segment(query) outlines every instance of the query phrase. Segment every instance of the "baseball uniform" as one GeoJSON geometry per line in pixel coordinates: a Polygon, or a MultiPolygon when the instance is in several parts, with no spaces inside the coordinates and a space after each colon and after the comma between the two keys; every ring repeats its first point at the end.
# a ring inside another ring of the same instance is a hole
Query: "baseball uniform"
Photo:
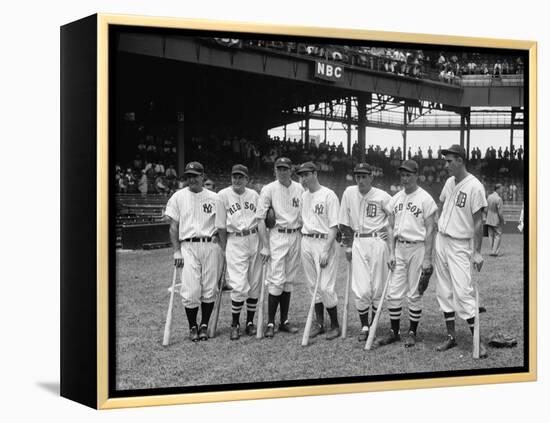
{"type": "Polygon", "coordinates": [[[371,304],[377,308],[388,272],[387,263],[389,253],[387,243],[378,236],[388,226],[387,205],[391,198],[389,194],[373,186],[364,196],[360,193],[358,185],[347,187],[343,194],[339,215],[339,223],[349,227],[355,232],[352,247],[352,290],[356,297],[356,306],[360,314],[367,314],[371,304]]]}
{"type": "Polygon", "coordinates": [[[216,228],[227,230],[226,260],[229,286],[231,286],[232,312],[239,314],[243,303],[246,299],[248,314],[247,325],[251,320],[256,309],[256,305],[260,290],[261,268],[260,245],[258,233],[256,215],[259,196],[255,191],[244,187],[244,192],[240,195],[230,186],[218,192],[218,207],[216,215],[216,228]]]}
{"type": "Polygon", "coordinates": [[[391,320],[400,320],[403,300],[406,296],[408,302],[410,322],[414,325],[419,321],[422,309],[421,296],[418,291],[418,285],[425,253],[425,243],[427,232],[425,221],[436,212],[437,206],[432,197],[421,186],[407,195],[404,189],[395,194],[388,203],[388,211],[393,215],[394,221],[393,233],[395,240],[395,266],[387,293],[387,302],[391,320]]]}
{"type": "Polygon", "coordinates": [[[447,179],[439,199],[443,204],[438,223],[438,233],[435,240],[435,255],[434,260],[437,285],[436,291],[438,303],[446,316],[452,316],[455,311],[463,320],[472,319],[475,315],[475,301],[470,272],[470,261],[472,254],[472,240],[474,236],[474,214],[487,205],[484,188],[480,181],[469,173],[464,179],[457,184],[454,176],[447,179]]]}

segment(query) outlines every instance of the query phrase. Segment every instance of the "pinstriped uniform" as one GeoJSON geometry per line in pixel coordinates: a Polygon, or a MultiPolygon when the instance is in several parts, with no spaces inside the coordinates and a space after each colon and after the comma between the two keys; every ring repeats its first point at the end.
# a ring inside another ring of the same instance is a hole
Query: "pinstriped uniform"
{"type": "Polygon", "coordinates": [[[471,278],[470,261],[472,253],[472,240],[474,236],[474,220],[473,215],[482,208],[487,206],[484,187],[479,180],[469,173],[463,180],[456,184],[454,175],[447,180],[439,199],[444,203],[438,222],[438,233],[435,240],[434,272],[437,280],[436,293],[439,304],[444,313],[456,312],[459,317],[465,320],[475,316],[475,298],[471,278]]]}
{"type": "Polygon", "coordinates": [[[395,250],[396,264],[388,290],[388,306],[390,310],[400,308],[403,298],[407,297],[410,310],[417,311],[422,309],[421,296],[418,292],[418,284],[425,252],[426,225],[424,221],[437,211],[437,206],[430,194],[420,187],[414,191],[408,195],[403,189],[393,196],[388,205],[389,212],[394,216],[394,236],[397,240],[395,250]],[[401,241],[415,242],[409,244],[401,241]]]}
{"type": "Polygon", "coordinates": [[[271,257],[266,280],[269,294],[280,295],[283,291],[292,292],[292,284],[296,278],[300,262],[300,247],[301,235],[299,230],[292,233],[281,233],[278,229],[297,229],[301,227],[301,215],[300,211],[301,197],[304,190],[300,184],[292,180],[287,188],[277,180],[263,187],[260,196],[257,213],[257,219],[264,219],[268,210],[271,205],[275,213],[276,221],[275,227],[270,230],[269,240],[271,257]]]}
{"type": "MultiPolygon", "coordinates": [[[[387,261],[389,252],[386,242],[377,236],[368,238],[362,238],[354,237],[352,248],[352,290],[356,297],[356,309],[361,310],[367,309],[372,304],[377,308],[388,272],[387,261]]],[[[373,186],[364,196],[360,192],[357,185],[346,188],[343,195],[339,215],[339,223],[350,227],[357,234],[375,233],[381,231],[388,225],[387,210],[387,204],[391,198],[389,194],[373,186]]]]}
{"type": "MultiPolygon", "coordinates": [[[[305,191],[302,196],[302,217],[303,223],[302,234],[319,234],[328,235],[330,229],[338,226],[339,201],[334,191],[322,186],[315,192],[305,191]]],[[[311,295],[313,295],[320,258],[327,239],[315,238],[304,236],[301,242],[301,258],[305,276],[309,286],[311,295]]],[[[322,302],[326,308],[331,308],[337,305],[337,296],[335,290],[337,263],[336,249],[334,243],[329,253],[327,266],[322,269],[320,282],[315,303],[322,302]]]]}
{"type": "Polygon", "coordinates": [[[165,215],[178,222],[179,226],[179,239],[181,243],[181,250],[184,260],[184,266],[182,272],[182,281],[181,293],[183,305],[187,308],[194,308],[199,306],[201,302],[210,303],[214,301],[217,293],[217,284],[222,270],[223,260],[219,244],[212,242],[185,242],[186,239],[201,237],[212,237],[215,232],[215,221],[217,194],[205,189],[198,193],[193,193],[188,187],[176,192],[167,203],[165,215]]]}
{"type": "Polygon", "coordinates": [[[218,192],[218,197],[216,217],[216,228],[227,230],[228,236],[226,250],[226,259],[229,285],[232,289],[231,294],[231,299],[236,302],[240,302],[249,298],[257,299],[260,291],[261,265],[261,259],[259,245],[259,237],[257,232],[243,236],[237,236],[236,233],[257,228],[257,221],[256,214],[259,196],[256,192],[246,187],[242,196],[234,191],[233,187],[228,187],[218,192]]]}

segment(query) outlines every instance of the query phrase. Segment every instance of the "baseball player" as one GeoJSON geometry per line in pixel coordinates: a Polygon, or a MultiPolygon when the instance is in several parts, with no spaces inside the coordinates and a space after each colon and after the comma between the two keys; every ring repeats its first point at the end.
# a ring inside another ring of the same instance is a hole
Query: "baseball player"
{"type": "Polygon", "coordinates": [[[392,278],[388,287],[387,296],[387,303],[390,316],[391,328],[390,332],[376,341],[376,345],[386,345],[400,340],[400,322],[403,299],[407,297],[410,326],[404,343],[405,347],[415,346],[417,329],[422,312],[422,296],[424,287],[419,287],[420,276],[423,271],[431,273],[432,269],[432,251],[434,236],[435,214],[437,206],[431,195],[418,186],[418,163],[412,159],[403,162],[399,168],[401,184],[404,188],[392,197],[388,205],[389,219],[393,234],[393,240],[390,244],[390,265],[393,270],[392,278]]]}
{"type": "Polygon", "coordinates": [[[261,262],[256,214],[259,197],[258,193],[246,187],[249,180],[248,167],[238,164],[233,166],[231,174],[232,186],[222,189],[218,194],[218,199],[216,217],[216,225],[220,238],[220,244],[225,253],[229,285],[231,289],[232,311],[232,321],[230,339],[236,340],[240,339],[240,314],[245,300],[247,311],[245,333],[250,336],[256,334],[256,328],[253,321],[260,290],[261,262]]]}
{"type": "Polygon", "coordinates": [[[335,242],[338,226],[339,201],[335,193],[331,190],[319,184],[316,165],[312,162],[305,162],[295,171],[299,175],[301,184],[307,189],[302,196],[302,207],[301,214],[303,224],[302,228],[301,259],[307,281],[309,285],[311,294],[313,294],[318,274],[318,267],[322,268],[319,285],[315,302],[315,310],[317,322],[311,329],[310,338],[314,337],[325,332],[324,321],[324,308],[326,308],[331,320],[331,327],[326,333],[326,340],[337,338],[340,334],[340,330],[337,315],[337,296],[335,290],[337,262],[335,242]]]}
{"type": "Polygon", "coordinates": [[[175,265],[181,268],[185,262],[182,272],[181,294],[190,329],[189,339],[194,342],[208,339],[207,330],[218,288],[217,284],[219,279],[223,262],[222,250],[217,240],[215,222],[217,194],[203,188],[204,169],[201,163],[191,162],[186,165],[184,173],[188,183],[188,187],[182,189],[173,194],[167,204],[165,213],[170,219],[170,237],[174,252],[175,265]],[[197,317],[199,305],[201,306],[201,325],[197,326],[197,317]]]}
{"type": "Polygon", "coordinates": [[[502,228],[504,224],[504,217],[502,213],[503,207],[502,193],[503,189],[502,184],[496,184],[494,192],[489,195],[487,199],[487,215],[486,222],[488,229],[488,233],[491,249],[490,256],[498,256],[500,253],[500,248],[502,232],[502,228]]]}
{"type": "Polygon", "coordinates": [[[277,309],[280,303],[280,318],[279,331],[297,334],[298,330],[288,322],[288,315],[292,286],[295,281],[300,264],[301,218],[301,197],[304,191],[302,185],[291,180],[291,160],[285,157],[280,157],[274,162],[275,173],[277,180],[264,186],[261,191],[257,213],[259,233],[262,245],[261,253],[262,259],[265,263],[269,262],[266,281],[268,292],[268,322],[265,333],[265,338],[272,338],[274,334],[274,320],[277,309]],[[265,218],[269,207],[273,207],[276,222],[268,237],[265,222],[265,218]]]}
{"type": "Polygon", "coordinates": [[[389,260],[389,241],[392,237],[388,221],[388,204],[391,198],[389,194],[372,186],[373,178],[371,166],[366,163],[358,163],[354,169],[354,174],[357,185],[351,186],[344,191],[339,213],[339,222],[346,248],[346,258],[352,262],[352,290],[356,297],[356,307],[358,311],[362,327],[358,340],[364,343],[368,337],[369,325],[369,309],[372,304],[374,312],[380,301],[388,270],[389,260]]]}
{"type": "MultiPolygon", "coordinates": [[[[484,261],[481,254],[482,234],[482,209],[487,206],[484,187],[478,179],[466,171],[465,159],[466,153],[464,148],[459,145],[453,145],[449,148],[442,151],[450,177],[448,178],[440,195],[440,200],[443,204],[438,223],[438,233],[435,240],[435,276],[437,281],[436,292],[438,302],[444,314],[448,335],[446,340],[437,347],[437,351],[445,351],[456,346],[455,323],[455,314],[467,321],[472,332],[474,331],[475,309],[476,305],[474,289],[472,283],[470,264],[470,259],[477,272],[481,270],[484,261]],[[471,247],[473,238],[473,253],[471,247]]],[[[480,357],[486,357],[487,353],[484,346],[480,344],[480,357]]]]}

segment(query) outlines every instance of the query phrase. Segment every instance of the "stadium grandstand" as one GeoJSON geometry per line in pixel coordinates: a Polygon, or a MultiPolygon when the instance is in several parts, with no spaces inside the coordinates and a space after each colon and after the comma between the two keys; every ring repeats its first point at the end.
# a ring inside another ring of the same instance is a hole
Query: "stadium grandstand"
{"type": "Polygon", "coordinates": [[[333,44],[239,38],[207,38],[177,34],[157,35],[130,31],[119,35],[115,67],[114,191],[115,195],[117,247],[128,249],[162,247],[168,243],[168,230],[163,215],[166,202],[171,194],[186,185],[181,175],[185,163],[192,160],[201,161],[218,190],[230,184],[229,170],[234,163],[245,163],[251,171],[250,187],[259,191],[263,185],[273,180],[273,164],[278,156],[288,156],[295,164],[312,160],[318,164],[321,183],[333,189],[339,196],[353,181],[351,170],[357,162],[365,161],[376,167],[375,185],[393,194],[400,188],[396,170],[402,159],[413,158],[420,164],[420,185],[437,198],[447,177],[439,146],[426,145],[413,152],[406,142],[409,131],[457,131],[468,154],[469,168],[485,185],[489,194],[497,182],[504,184],[505,217],[508,222],[518,221],[524,195],[525,153],[521,144],[515,145],[514,131],[522,133],[524,125],[524,58],[520,53],[496,51],[461,51],[333,44]],[[470,143],[470,130],[510,131],[509,142],[482,150],[470,143]],[[385,145],[379,140],[372,144],[365,134],[368,127],[400,131],[403,142],[398,145],[385,145]],[[346,133],[345,141],[333,142],[326,122],[340,124],[346,133]],[[324,136],[312,136],[309,123],[314,120],[325,122],[324,136]],[[286,134],[286,126],[300,122],[301,136],[292,138],[286,134]],[[272,128],[283,128],[283,136],[269,136],[272,128]]]}

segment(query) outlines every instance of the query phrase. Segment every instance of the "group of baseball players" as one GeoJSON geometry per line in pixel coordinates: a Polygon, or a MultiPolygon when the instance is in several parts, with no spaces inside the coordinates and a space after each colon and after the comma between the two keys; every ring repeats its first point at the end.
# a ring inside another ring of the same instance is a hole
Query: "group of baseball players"
{"type": "MultiPolygon", "coordinates": [[[[170,235],[176,266],[183,267],[181,293],[192,341],[207,340],[209,322],[225,261],[231,298],[232,317],[230,339],[237,340],[241,335],[240,313],[246,302],[245,334],[249,336],[256,334],[257,328],[254,318],[263,283],[267,291],[267,323],[264,336],[271,339],[278,332],[297,333],[299,329],[288,320],[291,296],[301,265],[314,302],[316,320],[311,329],[310,338],[323,334],[329,341],[341,335],[338,319],[336,285],[338,265],[336,239],[340,233],[351,273],[351,288],[361,324],[358,341],[367,341],[372,318],[380,304],[384,286],[388,283],[385,298],[390,317],[391,331],[376,339],[375,345],[380,346],[401,341],[400,323],[404,299],[408,304],[409,327],[404,337],[404,347],[413,347],[422,313],[422,296],[427,284],[418,282],[434,270],[437,299],[445,320],[448,335],[436,349],[444,351],[456,346],[455,315],[467,321],[473,333],[476,305],[471,269],[481,270],[482,213],[487,204],[484,187],[466,168],[466,153],[463,147],[454,145],[442,152],[450,176],[440,194],[441,210],[431,196],[418,185],[418,164],[412,160],[405,160],[398,169],[403,189],[392,197],[384,191],[373,186],[373,168],[367,163],[358,163],[353,171],[356,184],[346,188],[340,204],[336,193],[319,183],[316,164],[305,162],[295,169],[301,183],[291,180],[293,166],[289,158],[279,157],[274,164],[276,180],[264,186],[259,194],[246,187],[249,180],[247,167],[238,163],[231,168],[231,185],[216,194],[203,188],[204,168],[199,162],[187,163],[184,173],[189,186],[176,192],[168,201],[165,214],[170,218],[170,235]],[[268,229],[265,217],[274,214],[274,225],[268,229]],[[331,321],[324,322],[325,308],[331,321]],[[197,319],[200,306],[201,312],[200,325],[197,319]],[[280,320],[275,322],[278,308],[280,320]]],[[[486,348],[480,345],[480,357],[487,357],[486,348]]]]}

